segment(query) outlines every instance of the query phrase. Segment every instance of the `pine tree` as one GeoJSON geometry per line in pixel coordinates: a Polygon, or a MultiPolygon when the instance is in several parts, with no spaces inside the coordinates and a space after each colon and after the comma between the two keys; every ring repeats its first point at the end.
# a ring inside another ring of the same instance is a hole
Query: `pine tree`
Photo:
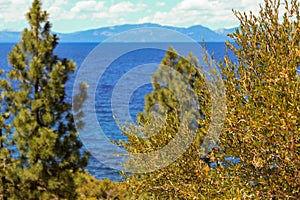
{"type": "Polygon", "coordinates": [[[8,57],[9,63],[12,69],[7,74],[8,79],[10,86],[3,89],[4,99],[8,106],[9,111],[11,115],[12,125],[13,142],[18,152],[14,162],[17,168],[14,172],[14,186],[16,187],[15,198],[30,199],[66,198],[73,199],[76,197],[73,173],[81,169],[87,165],[88,158],[88,154],[82,150],[82,144],[79,140],[75,127],[71,110],[71,104],[66,101],[66,96],[65,85],[71,75],[76,69],[75,65],[71,60],[63,59],[59,59],[53,52],[58,42],[58,37],[50,32],[51,25],[48,19],[48,12],[41,10],[41,0],[34,0],[30,9],[26,16],[29,23],[29,28],[24,29],[20,42],[14,46],[8,57]]]}
{"type": "MultiPolygon", "coordinates": [[[[197,120],[196,131],[194,139],[186,150],[177,160],[155,171],[148,173],[134,173],[127,177],[126,181],[133,195],[144,198],[156,197],[154,199],[192,199],[194,195],[202,185],[206,185],[205,177],[209,167],[209,163],[200,156],[200,147],[203,141],[210,119],[210,115],[211,99],[204,76],[200,73],[198,59],[191,54],[186,57],[181,56],[170,46],[158,69],[152,76],[152,81],[153,91],[145,96],[145,104],[144,111],[138,114],[138,118],[137,122],[142,129],[138,128],[134,125],[123,127],[123,132],[128,138],[128,142],[121,143],[128,151],[142,153],[157,151],[169,144],[179,133],[184,141],[186,135],[191,133],[189,129],[181,130],[181,125],[187,126],[191,123],[182,120],[181,116],[192,112],[188,108],[183,111],[181,108],[185,102],[192,102],[189,96],[185,96],[184,90],[190,90],[196,98],[197,112],[201,114],[192,118],[197,120]],[[178,80],[178,76],[182,78],[178,80]],[[157,117],[154,113],[158,114],[157,117]]],[[[165,162],[168,155],[178,151],[177,146],[174,146],[167,154],[161,153],[158,158],[153,160],[147,167],[152,170],[160,161],[165,162]]],[[[130,159],[126,166],[130,168],[132,164],[130,159]]]]}
{"type": "MultiPolygon", "coordinates": [[[[0,120],[0,199],[2,199],[6,200],[8,196],[9,193],[11,193],[13,188],[9,187],[9,185],[10,181],[8,177],[10,177],[9,172],[12,168],[12,151],[8,148],[10,145],[10,140],[8,139],[10,132],[6,131],[9,130],[9,123],[7,126],[6,122],[9,117],[9,113],[5,111],[5,106],[1,106],[5,104],[1,95],[0,98],[0,113],[1,111],[0,120]]],[[[6,80],[2,79],[1,81],[0,79],[0,88],[4,88],[8,85],[6,80]]],[[[0,75],[2,75],[4,71],[0,70],[0,75]]]]}

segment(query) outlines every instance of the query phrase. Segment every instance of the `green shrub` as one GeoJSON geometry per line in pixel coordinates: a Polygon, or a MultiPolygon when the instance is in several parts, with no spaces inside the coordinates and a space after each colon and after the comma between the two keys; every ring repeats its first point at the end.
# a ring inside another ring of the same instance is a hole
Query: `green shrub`
{"type": "MultiPolygon", "coordinates": [[[[238,61],[234,63],[227,55],[219,64],[226,90],[227,114],[222,134],[217,145],[208,157],[203,160],[199,157],[200,146],[208,127],[210,116],[209,108],[212,100],[205,86],[205,82],[193,72],[190,58],[182,59],[171,49],[166,55],[162,63],[181,73],[199,80],[189,83],[201,100],[197,103],[204,117],[198,121],[199,125],[196,138],[182,156],[170,165],[150,173],[135,173],[125,178],[132,194],[138,197],[143,194],[147,194],[149,199],[244,199],[299,199],[300,189],[300,95],[300,82],[296,70],[300,63],[299,48],[300,43],[299,4],[298,0],[286,1],[282,4],[276,0],[265,0],[265,5],[261,9],[258,16],[238,12],[234,12],[240,23],[240,27],[230,36],[236,43],[227,43],[227,47],[235,54],[238,61]],[[211,168],[206,164],[213,162],[218,165],[211,168]],[[283,19],[281,19],[279,12],[284,7],[283,19]]],[[[139,115],[138,122],[142,127],[151,124],[153,119],[149,108],[155,103],[169,108],[166,113],[164,122],[157,133],[146,140],[140,136],[140,130],[132,125],[124,128],[123,133],[129,137],[128,143],[121,143],[131,152],[138,153],[150,152],[161,148],[172,140],[178,132],[180,122],[177,110],[179,105],[174,96],[165,88],[167,77],[162,76],[162,66],[153,76],[153,92],[146,96],[146,102],[145,111],[139,115]]]]}
{"type": "Polygon", "coordinates": [[[230,35],[237,45],[227,43],[228,48],[237,56],[238,63],[234,63],[226,57],[222,66],[223,76],[226,85],[228,113],[224,130],[219,143],[220,157],[232,156],[241,159],[238,164],[227,162],[230,167],[226,167],[226,171],[231,182],[240,190],[262,199],[281,198],[298,199],[300,192],[300,111],[300,84],[296,69],[300,62],[300,58],[297,54],[300,44],[299,1],[293,0],[289,3],[285,0],[284,5],[285,9],[282,20],[280,14],[281,2],[276,0],[265,0],[265,7],[262,7],[259,16],[247,15],[238,12],[234,12],[240,21],[240,28],[230,35]]]}
{"type": "Polygon", "coordinates": [[[102,180],[98,180],[96,179],[92,176],[85,172],[81,172],[77,174],[75,183],[76,182],[78,197],[79,200],[83,200],[88,199],[86,200],[113,199],[121,199],[119,200],[125,199],[129,199],[129,194],[126,187],[126,184],[121,182],[113,182],[107,179],[102,180]]]}

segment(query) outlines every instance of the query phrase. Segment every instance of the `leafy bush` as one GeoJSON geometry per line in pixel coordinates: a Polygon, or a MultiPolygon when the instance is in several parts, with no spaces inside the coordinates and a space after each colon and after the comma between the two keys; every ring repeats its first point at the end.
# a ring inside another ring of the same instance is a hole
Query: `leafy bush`
{"type": "Polygon", "coordinates": [[[295,199],[300,197],[300,116],[300,101],[299,90],[300,82],[296,70],[300,62],[300,58],[297,54],[300,45],[299,2],[292,0],[290,4],[285,0],[285,11],[281,20],[280,13],[281,1],[265,0],[265,7],[261,9],[259,16],[248,16],[235,11],[235,13],[240,22],[240,28],[230,35],[238,46],[227,43],[228,48],[234,52],[239,62],[235,64],[226,57],[222,66],[223,76],[226,85],[228,113],[223,134],[219,143],[220,152],[223,158],[227,156],[236,157],[241,161],[237,164],[227,161],[226,173],[230,174],[229,178],[236,188],[249,192],[253,196],[265,199],[276,198],[288,198],[295,199]]]}
{"type": "MultiPolygon", "coordinates": [[[[299,75],[296,70],[300,63],[299,48],[300,43],[299,4],[297,0],[286,1],[282,4],[276,0],[265,0],[265,5],[261,9],[258,15],[234,12],[240,23],[240,27],[230,36],[235,43],[227,42],[227,46],[236,56],[237,62],[231,61],[228,55],[219,64],[226,90],[227,112],[224,129],[218,144],[207,158],[201,159],[199,155],[200,145],[206,132],[210,117],[209,107],[212,100],[205,87],[205,82],[199,77],[198,81],[191,82],[191,86],[201,99],[198,104],[204,119],[198,121],[199,126],[196,138],[184,154],[172,164],[166,167],[150,173],[135,173],[131,176],[127,176],[126,179],[132,193],[137,197],[142,194],[148,194],[148,198],[163,199],[230,199],[234,198],[241,199],[253,198],[264,199],[299,199],[300,189],[300,97],[299,93],[300,87],[299,75]],[[280,11],[283,6],[285,10],[281,19],[280,11]],[[209,167],[213,163],[217,166],[209,167]],[[193,86],[196,82],[198,87],[193,86]]],[[[156,103],[163,106],[168,107],[164,121],[156,135],[150,137],[146,140],[140,136],[140,130],[134,126],[125,127],[123,131],[129,138],[129,143],[120,143],[132,152],[149,152],[159,149],[170,142],[177,133],[180,122],[176,108],[180,106],[173,95],[167,91],[165,77],[155,78],[161,76],[162,66],[153,77],[153,92],[146,97],[145,111],[139,115],[139,126],[148,126],[153,120],[150,107],[156,103]]],[[[162,63],[195,80],[195,73],[187,66],[192,66],[190,57],[185,59],[180,59],[174,50],[170,50],[162,63]]]]}
{"type": "Polygon", "coordinates": [[[78,194],[78,198],[79,200],[83,200],[87,199],[88,200],[109,199],[128,199],[130,195],[129,194],[127,190],[126,185],[125,183],[119,182],[115,183],[107,179],[103,180],[97,180],[92,176],[84,172],[81,172],[76,175],[76,179],[75,181],[77,189],[76,191],[78,194]]]}

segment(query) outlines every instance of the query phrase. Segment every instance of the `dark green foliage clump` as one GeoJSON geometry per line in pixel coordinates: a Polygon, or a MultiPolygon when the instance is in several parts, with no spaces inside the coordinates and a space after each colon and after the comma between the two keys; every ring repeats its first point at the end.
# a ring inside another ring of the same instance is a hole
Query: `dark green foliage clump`
{"type": "Polygon", "coordinates": [[[6,111],[10,114],[9,125],[4,126],[3,120],[0,121],[2,128],[2,132],[1,143],[6,139],[5,147],[10,145],[15,147],[14,159],[9,153],[14,148],[1,148],[1,166],[0,173],[3,182],[0,186],[0,190],[4,199],[8,197],[19,199],[39,199],[62,198],[74,199],[76,196],[73,173],[87,165],[88,158],[88,154],[82,150],[82,143],[79,141],[71,111],[71,104],[66,101],[65,85],[71,75],[76,69],[75,65],[71,60],[63,59],[59,59],[53,52],[58,42],[56,35],[50,32],[51,25],[48,19],[48,12],[41,10],[41,1],[35,0],[26,16],[29,23],[29,28],[24,29],[20,42],[15,45],[8,57],[8,59],[11,69],[7,74],[7,81],[1,80],[2,95],[6,111]],[[9,133],[11,137],[4,137],[9,133]]]}

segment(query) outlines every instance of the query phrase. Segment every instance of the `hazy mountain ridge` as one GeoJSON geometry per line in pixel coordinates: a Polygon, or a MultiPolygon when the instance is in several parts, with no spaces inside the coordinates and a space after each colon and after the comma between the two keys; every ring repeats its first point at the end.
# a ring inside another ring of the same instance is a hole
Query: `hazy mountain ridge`
{"type": "MultiPolygon", "coordinates": [[[[203,40],[203,38],[205,42],[224,42],[230,38],[226,34],[233,32],[236,28],[228,29],[219,29],[214,31],[206,27],[200,25],[192,26],[188,28],[175,27],[171,26],[163,26],[158,24],[147,23],[143,24],[128,24],[115,26],[105,27],[70,33],[56,33],[60,39],[60,42],[64,43],[81,42],[100,42],[110,37],[119,33],[133,29],[140,28],[149,28],[153,27],[160,28],[165,28],[180,32],[181,33],[186,35],[199,42],[203,40]]],[[[0,31],[0,43],[15,43],[19,40],[21,36],[21,32],[4,31],[0,31]]]]}
{"type": "Polygon", "coordinates": [[[235,27],[233,28],[228,28],[230,29],[223,28],[215,30],[215,32],[221,35],[225,35],[226,36],[228,34],[235,32],[235,30],[239,27],[235,27]]]}

